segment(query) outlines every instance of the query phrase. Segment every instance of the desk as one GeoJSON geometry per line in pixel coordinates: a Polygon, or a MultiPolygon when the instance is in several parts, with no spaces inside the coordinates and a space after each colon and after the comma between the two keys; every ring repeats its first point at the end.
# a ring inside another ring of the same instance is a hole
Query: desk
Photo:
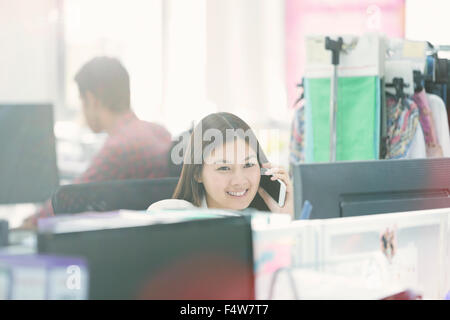
{"type": "MultiPolygon", "coordinates": [[[[253,254],[256,284],[256,299],[268,299],[272,281],[277,271],[289,268],[294,270],[292,277],[298,288],[309,289],[301,291],[298,297],[313,299],[343,299],[348,298],[375,299],[405,289],[412,289],[422,295],[424,299],[444,299],[450,290],[450,209],[441,209],[324,220],[307,220],[290,222],[285,216],[271,215],[269,220],[266,214],[252,218],[253,254]],[[390,262],[381,249],[382,244],[380,236],[387,228],[394,228],[396,233],[396,251],[390,262]],[[348,286],[341,288],[347,280],[348,286]],[[334,287],[329,284],[334,283],[334,287]]],[[[6,254],[36,253],[36,235],[32,232],[13,230],[10,235],[11,246],[3,249],[6,254]]],[[[284,298],[295,299],[289,280],[285,272],[275,284],[274,299],[284,298]]],[[[94,244],[98,247],[98,241],[84,240],[89,251],[94,244]]],[[[140,239],[135,246],[142,245],[142,250],[147,250],[149,245],[144,245],[140,239]]],[[[122,263],[123,255],[113,262],[116,266],[122,263]]],[[[121,239],[124,233],[118,233],[113,239],[121,239]]],[[[93,257],[104,248],[91,251],[93,257]]],[[[115,252],[117,246],[111,245],[111,253],[115,252]]],[[[171,243],[162,240],[149,243],[171,243]]],[[[218,233],[213,233],[208,239],[216,237],[218,233]]],[[[155,251],[154,255],[160,257],[160,252],[155,251]]],[[[147,232],[143,237],[149,240],[147,232]]],[[[134,230],[129,236],[135,236],[134,230]]],[[[233,248],[239,245],[233,244],[233,248]]]]}
{"type": "Polygon", "coordinates": [[[253,237],[257,299],[267,299],[272,279],[276,271],[283,268],[293,268],[319,272],[325,275],[333,275],[337,277],[361,277],[363,286],[377,290],[394,285],[418,291],[426,299],[443,299],[450,290],[450,233],[450,208],[441,209],[365,216],[335,219],[295,221],[286,226],[261,226],[253,228],[253,237]],[[382,250],[381,236],[388,228],[395,231],[395,253],[389,260],[382,250]]]}

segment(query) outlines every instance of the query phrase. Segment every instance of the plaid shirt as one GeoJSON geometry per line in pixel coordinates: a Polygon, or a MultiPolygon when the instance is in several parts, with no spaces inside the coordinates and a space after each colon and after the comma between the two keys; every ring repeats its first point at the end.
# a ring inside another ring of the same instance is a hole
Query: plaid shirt
{"type": "MultiPolygon", "coordinates": [[[[115,128],[111,131],[105,143],[99,152],[92,161],[88,169],[79,177],[73,181],[73,184],[112,180],[131,179],[160,178],[168,176],[168,153],[171,146],[171,135],[164,127],[138,119],[134,113],[131,111],[122,116],[116,124],[115,128]]],[[[47,201],[43,207],[38,213],[38,217],[52,216],[54,214],[51,201],[47,201]]]]}

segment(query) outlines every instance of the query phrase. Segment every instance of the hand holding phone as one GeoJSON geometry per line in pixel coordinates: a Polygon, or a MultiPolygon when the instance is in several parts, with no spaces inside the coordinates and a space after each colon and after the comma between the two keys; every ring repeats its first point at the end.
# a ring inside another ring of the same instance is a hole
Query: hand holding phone
{"type": "Polygon", "coordinates": [[[282,181],[280,179],[272,180],[271,181],[272,175],[266,175],[265,172],[266,170],[261,169],[261,173],[260,186],[277,202],[279,207],[283,207],[285,203],[286,195],[286,184],[282,181]]]}

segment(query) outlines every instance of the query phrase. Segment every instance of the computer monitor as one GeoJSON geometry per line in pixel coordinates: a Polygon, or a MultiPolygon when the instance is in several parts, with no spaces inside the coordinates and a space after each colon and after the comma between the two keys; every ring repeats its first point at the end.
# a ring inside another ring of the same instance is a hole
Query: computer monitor
{"type": "MultiPolygon", "coordinates": [[[[141,225],[107,229],[63,232],[41,232],[38,236],[38,253],[45,254],[85,257],[89,272],[89,299],[250,299],[254,299],[254,282],[252,236],[250,222],[244,217],[236,217],[196,218],[195,220],[148,225],[141,225]]],[[[163,215],[172,215],[169,211],[163,215]]],[[[84,224],[91,228],[93,224],[84,224]]]]}
{"type": "Polygon", "coordinates": [[[53,130],[54,124],[52,104],[0,104],[0,204],[33,203],[42,202],[49,198],[59,185],[59,181],[56,155],[55,138],[53,130]]]}
{"type": "Polygon", "coordinates": [[[312,205],[310,219],[321,219],[420,210],[450,207],[450,158],[436,158],[434,159],[386,160],[341,162],[327,163],[297,164],[293,168],[294,180],[295,218],[300,220],[302,207],[307,199],[312,205]]]}

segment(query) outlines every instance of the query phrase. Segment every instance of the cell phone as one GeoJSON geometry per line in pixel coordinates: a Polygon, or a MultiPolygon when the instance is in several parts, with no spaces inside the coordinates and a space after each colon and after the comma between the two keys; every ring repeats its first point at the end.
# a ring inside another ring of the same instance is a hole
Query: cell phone
{"type": "Polygon", "coordinates": [[[279,179],[275,180],[271,180],[272,176],[273,175],[269,175],[261,174],[260,185],[276,202],[277,200],[279,207],[283,207],[285,203],[286,193],[286,186],[284,182],[279,179]]]}

